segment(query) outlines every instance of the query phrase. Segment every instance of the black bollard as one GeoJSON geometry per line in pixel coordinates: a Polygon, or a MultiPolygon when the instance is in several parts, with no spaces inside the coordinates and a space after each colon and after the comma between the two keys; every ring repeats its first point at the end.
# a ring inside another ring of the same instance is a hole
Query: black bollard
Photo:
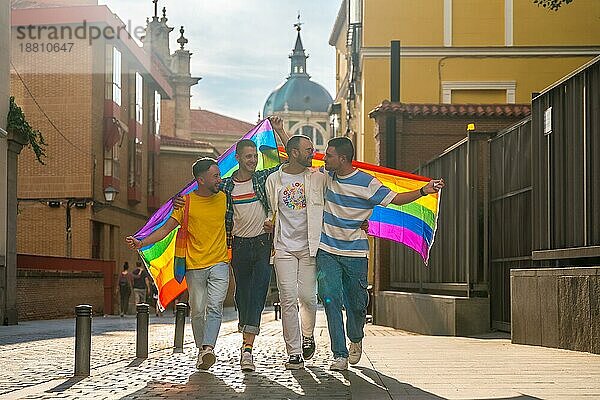
{"type": "Polygon", "coordinates": [[[137,329],[136,348],[136,357],[139,358],[144,358],[144,359],[148,357],[148,335],[149,313],[149,305],[144,303],[136,304],[137,318],[137,324],[136,331],[137,329]]]}
{"type": "Polygon", "coordinates": [[[175,335],[174,338],[174,353],[183,353],[183,345],[184,337],[185,321],[187,310],[187,304],[183,303],[177,303],[176,308],[175,335]]]}
{"type": "Polygon", "coordinates": [[[90,373],[91,337],[91,329],[92,309],[92,305],[79,305],[75,307],[76,319],[75,355],[75,376],[84,377],[88,377],[90,373]]]}
{"type": "Polygon", "coordinates": [[[273,303],[275,315],[275,320],[278,320],[278,315],[280,319],[281,317],[281,307],[279,302],[275,302],[273,303]]]}

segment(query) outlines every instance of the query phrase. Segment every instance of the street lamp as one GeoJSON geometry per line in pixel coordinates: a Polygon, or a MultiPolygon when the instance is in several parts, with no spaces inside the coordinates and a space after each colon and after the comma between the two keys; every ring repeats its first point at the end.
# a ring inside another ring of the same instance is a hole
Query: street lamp
{"type": "Polygon", "coordinates": [[[118,190],[111,186],[109,186],[104,189],[104,193],[105,201],[110,204],[111,203],[113,202],[116,196],[119,192],[118,190]]]}
{"type": "Polygon", "coordinates": [[[92,208],[94,212],[98,212],[111,205],[119,191],[115,188],[109,185],[103,191],[105,202],[98,202],[94,201],[92,207],[92,208]]]}

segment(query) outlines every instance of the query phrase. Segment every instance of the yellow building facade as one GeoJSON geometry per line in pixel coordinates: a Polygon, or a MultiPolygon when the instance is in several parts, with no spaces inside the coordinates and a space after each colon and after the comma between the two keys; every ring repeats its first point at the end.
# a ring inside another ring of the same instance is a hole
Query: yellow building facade
{"type": "Polygon", "coordinates": [[[336,87],[335,108],[336,134],[350,136],[356,143],[358,160],[375,162],[374,122],[367,114],[385,99],[390,99],[390,42],[400,40],[400,102],[405,103],[450,103],[457,104],[480,103],[530,103],[532,93],[541,91],[553,82],[600,54],[600,0],[576,0],[555,12],[539,7],[530,0],[343,0],[328,43],[336,48],[336,87]]]}

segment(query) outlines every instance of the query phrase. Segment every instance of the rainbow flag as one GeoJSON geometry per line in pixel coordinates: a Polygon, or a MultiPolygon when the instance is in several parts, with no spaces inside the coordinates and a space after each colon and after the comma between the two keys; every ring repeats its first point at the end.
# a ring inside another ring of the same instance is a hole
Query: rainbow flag
{"type": "MultiPolygon", "coordinates": [[[[400,206],[391,204],[386,207],[376,206],[369,220],[369,234],[375,237],[386,239],[401,243],[414,250],[420,255],[426,266],[428,263],[430,251],[433,244],[437,223],[440,196],[441,192],[420,198],[411,203],[400,206]]],[[[353,166],[377,178],[387,187],[396,192],[401,193],[419,189],[432,179],[425,177],[367,163],[353,161],[353,166]]],[[[323,154],[315,153],[313,160],[313,167],[324,167],[323,154]]],[[[287,158],[284,148],[279,148],[281,159],[287,158]]]]}
{"type": "MultiPolygon", "coordinates": [[[[158,305],[163,308],[185,291],[187,287],[185,279],[179,283],[175,277],[174,268],[175,245],[178,228],[176,228],[160,241],[144,247],[138,251],[141,258],[153,279],[159,291],[158,305]]],[[[279,164],[279,155],[273,129],[268,119],[265,119],[240,139],[249,139],[256,143],[258,151],[260,155],[257,169],[265,169],[279,164]]],[[[197,182],[193,180],[179,192],[159,208],[142,228],[135,233],[134,237],[141,240],[145,238],[163,225],[169,218],[173,211],[173,199],[179,195],[186,195],[197,189],[197,182]]],[[[235,144],[218,158],[218,162],[222,177],[228,177],[239,167],[235,156],[235,144]]]]}

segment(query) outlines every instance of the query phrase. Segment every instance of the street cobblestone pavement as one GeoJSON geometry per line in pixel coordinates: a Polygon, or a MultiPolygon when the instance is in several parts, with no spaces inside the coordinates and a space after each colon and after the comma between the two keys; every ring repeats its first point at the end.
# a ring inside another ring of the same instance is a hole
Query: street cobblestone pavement
{"type": "MultiPolygon", "coordinates": [[[[0,396],[50,381],[71,378],[74,369],[75,329],[75,319],[67,320],[48,321],[46,331],[35,330],[27,331],[32,323],[24,322],[16,327],[6,327],[0,338],[0,396]]],[[[136,322],[135,315],[124,318],[114,317],[93,317],[92,322],[91,373],[106,367],[135,358],[136,322]]],[[[151,317],[149,328],[149,354],[166,349],[172,349],[174,332],[174,319],[171,315],[159,318],[151,317]]],[[[194,342],[189,319],[185,331],[184,342],[188,346],[194,342]]],[[[223,325],[222,334],[234,332],[237,324],[228,322],[223,325]]],[[[225,317],[232,321],[235,317],[235,310],[228,310],[225,317]]]]}
{"type": "MultiPolygon", "coordinates": [[[[91,376],[85,379],[73,378],[74,328],[58,332],[66,337],[52,337],[54,333],[31,334],[32,338],[0,337],[4,345],[0,351],[3,360],[14,360],[9,364],[3,362],[0,372],[0,394],[8,398],[41,399],[59,398],[64,399],[113,399],[120,398],[129,399],[154,398],[186,399],[200,397],[204,399],[318,399],[327,398],[332,400],[352,398],[348,374],[329,371],[330,355],[327,331],[323,314],[315,331],[317,350],[314,357],[306,362],[306,368],[298,371],[285,371],[284,364],[287,357],[282,336],[281,321],[273,321],[273,312],[263,314],[262,330],[255,343],[254,356],[257,369],[252,373],[243,373],[239,366],[241,334],[237,333],[235,320],[223,323],[217,345],[217,363],[207,372],[196,370],[195,365],[197,354],[189,322],[186,324],[184,353],[172,354],[172,342],[174,327],[172,318],[151,319],[149,338],[149,357],[145,360],[135,359],[135,320],[132,316],[124,320],[113,318],[103,319],[95,318],[93,322],[91,376]]],[[[388,335],[392,332],[401,332],[388,328],[367,328],[371,335],[388,335]]]]}
{"type": "Polygon", "coordinates": [[[135,359],[135,318],[94,318],[93,325],[91,376],[83,379],[72,377],[74,353],[74,321],[41,321],[0,328],[0,399],[205,399],[209,400],[242,399],[328,399],[402,400],[479,399],[515,400],[534,399],[600,399],[600,355],[532,346],[512,345],[507,334],[493,333],[470,338],[417,335],[390,328],[372,325],[366,325],[362,360],[343,373],[330,371],[329,339],[323,310],[318,311],[315,333],[317,348],[314,358],[306,362],[306,369],[288,372],[284,367],[286,356],[280,321],[274,321],[272,311],[264,313],[261,331],[254,348],[256,372],[243,373],[239,366],[241,335],[236,330],[235,312],[229,310],[217,341],[217,362],[208,372],[195,370],[197,351],[194,345],[189,320],[186,325],[184,353],[172,354],[174,322],[172,317],[151,318],[149,358],[144,360],[135,359]]]}

